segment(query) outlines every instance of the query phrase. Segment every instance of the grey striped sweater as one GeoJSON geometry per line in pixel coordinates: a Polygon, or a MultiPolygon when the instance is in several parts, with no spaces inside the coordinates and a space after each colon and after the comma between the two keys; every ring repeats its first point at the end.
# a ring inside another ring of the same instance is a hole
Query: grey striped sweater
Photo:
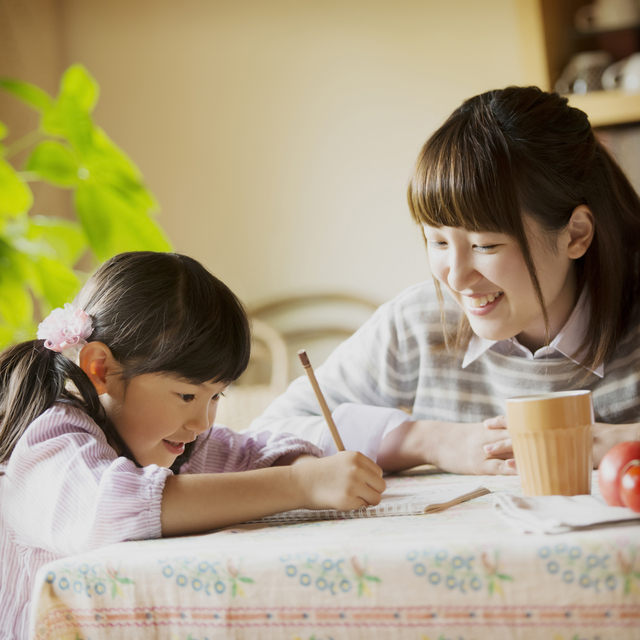
{"type": "MultiPolygon", "coordinates": [[[[406,410],[415,418],[455,422],[477,422],[505,413],[505,399],[512,396],[583,388],[592,390],[596,421],[615,424],[640,422],[640,337],[638,326],[622,341],[612,359],[605,365],[603,379],[591,373],[585,380],[584,371],[567,358],[529,359],[501,354],[490,349],[462,370],[463,352],[455,354],[434,347],[442,342],[443,335],[439,305],[432,281],[412,286],[384,305],[350,338],[340,345],[315,373],[332,412],[346,403],[406,410]]],[[[251,425],[251,430],[272,430],[293,432],[323,447],[326,453],[331,452],[317,402],[306,377],[301,377],[293,382],[285,393],[273,402],[263,415],[251,425]]],[[[380,425],[369,417],[365,422],[358,418],[357,406],[348,411],[338,413],[340,430],[360,430],[359,438],[377,437],[380,429],[388,431],[403,421],[398,414],[389,423],[390,412],[379,409],[380,425]]],[[[456,304],[446,296],[447,321],[457,325],[461,312],[456,304]]]]}

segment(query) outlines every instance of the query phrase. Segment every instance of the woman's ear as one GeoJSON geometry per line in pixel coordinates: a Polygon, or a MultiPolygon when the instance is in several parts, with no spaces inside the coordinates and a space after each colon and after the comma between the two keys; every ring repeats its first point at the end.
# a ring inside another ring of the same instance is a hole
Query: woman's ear
{"type": "Polygon", "coordinates": [[[99,396],[109,391],[110,383],[110,378],[119,371],[119,366],[108,347],[103,343],[95,341],[87,344],[81,349],[79,364],[82,369],[90,379],[97,391],[99,396]]]}
{"type": "Polygon", "coordinates": [[[567,247],[568,258],[577,259],[584,255],[592,242],[594,234],[594,220],[593,215],[588,206],[584,205],[578,205],[573,211],[568,225],[569,237],[569,243],[567,247]]]}

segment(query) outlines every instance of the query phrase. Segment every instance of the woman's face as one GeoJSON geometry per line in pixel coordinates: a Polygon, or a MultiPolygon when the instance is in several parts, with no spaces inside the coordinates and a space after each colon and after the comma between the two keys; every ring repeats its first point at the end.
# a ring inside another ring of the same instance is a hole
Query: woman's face
{"type": "MultiPolygon", "coordinates": [[[[505,234],[489,232],[471,232],[461,228],[423,226],[428,246],[429,263],[433,275],[449,292],[466,314],[474,332],[481,337],[496,341],[515,337],[532,351],[545,345],[545,327],[541,309],[530,276],[520,249],[515,240],[505,234]]],[[[560,331],[574,307],[576,296],[575,269],[566,249],[570,241],[568,229],[550,237],[533,219],[525,218],[527,238],[549,317],[551,340],[560,331]]]]}

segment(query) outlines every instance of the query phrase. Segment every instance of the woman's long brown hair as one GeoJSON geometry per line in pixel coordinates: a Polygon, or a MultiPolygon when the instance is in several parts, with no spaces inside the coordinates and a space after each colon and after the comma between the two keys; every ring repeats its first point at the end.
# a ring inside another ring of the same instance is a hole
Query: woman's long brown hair
{"type": "MultiPolygon", "coordinates": [[[[566,227],[575,208],[582,204],[587,205],[594,216],[594,238],[585,255],[576,262],[578,293],[586,285],[592,309],[585,338],[579,350],[584,368],[593,369],[610,358],[622,338],[637,319],[640,288],[640,199],[621,169],[595,136],[585,113],[569,106],[566,98],[531,87],[508,87],[476,96],[464,102],[426,142],[418,158],[408,191],[408,200],[413,219],[419,224],[435,227],[460,227],[473,232],[486,231],[508,234],[519,245],[539,303],[549,339],[548,314],[525,230],[525,215],[534,219],[552,238],[566,227]]],[[[455,333],[445,331],[445,343],[456,350],[467,342],[471,331],[465,315],[455,333]]]]}

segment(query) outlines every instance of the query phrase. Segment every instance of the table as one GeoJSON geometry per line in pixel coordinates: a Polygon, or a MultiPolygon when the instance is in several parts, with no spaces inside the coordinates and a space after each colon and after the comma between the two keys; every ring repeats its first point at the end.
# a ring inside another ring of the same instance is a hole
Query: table
{"type": "MultiPolygon", "coordinates": [[[[495,511],[491,494],[431,515],[326,521],[283,525],[246,524],[199,536],[123,543],[47,564],[37,575],[33,604],[35,639],[80,640],[124,639],[209,640],[240,638],[303,640],[357,639],[466,640],[490,639],[609,640],[640,638],[640,525],[630,525],[553,535],[520,534],[505,525],[495,511]]],[[[470,481],[468,477],[426,471],[421,474],[389,476],[388,486],[408,486],[470,481]]],[[[492,491],[520,492],[519,477],[480,477],[478,481],[492,491]]],[[[593,493],[598,493],[596,473],[593,493]]]]}

